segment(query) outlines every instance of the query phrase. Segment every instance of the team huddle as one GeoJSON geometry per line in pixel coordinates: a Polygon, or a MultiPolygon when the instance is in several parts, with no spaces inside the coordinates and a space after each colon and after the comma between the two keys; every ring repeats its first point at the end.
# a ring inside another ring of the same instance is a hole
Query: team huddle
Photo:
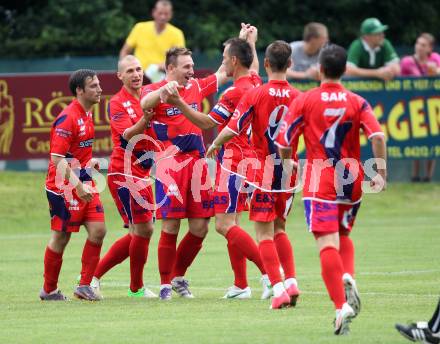
{"type": "Polygon", "coordinates": [[[191,51],[185,48],[172,48],[166,52],[166,80],[143,86],[143,71],[138,59],[129,54],[118,62],[118,77],[123,84],[120,91],[111,98],[108,109],[113,146],[107,178],[109,189],[128,233],[114,242],[106,254],[100,259],[101,247],[106,231],[103,208],[91,174],[100,167],[98,161],[92,158],[94,130],[90,108],[99,101],[102,90],[96,72],[89,70],[79,70],[70,75],[69,86],[76,99],[55,118],[50,135],[50,160],[46,183],[46,190],[50,208],[52,235],[44,255],[44,284],[40,294],[41,300],[67,300],[57,286],[64,250],[72,234],[83,224],[88,234],[82,255],[82,270],[73,296],[84,300],[97,301],[102,299],[100,281],[108,271],[128,258],[130,262],[130,284],[128,295],[132,297],[158,297],[162,300],[170,300],[174,292],[181,297],[194,298],[185,275],[200,250],[208,231],[209,219],[215,215],[215,230],[225,238],[235,281],[223,297],[227,299],[251,298],[246,269],[247,260],[252,261],[260,271],[263,288],[262,299],[271,299],[271,309],[294,307],[300,295],[295,269],[293,248],[286,232],[286,220],[292,205],[297,180],[302,178],[306,221],[317,242],[323,279],[336,311],[334,334],[348,334],[350,321],[359,313],[361,304],[354,276],[354,247],[350,236],[361,201],[364,175],[360,157],[360,131],[371,140],[377,173],[370,181],[371,188],[380,191],[386,184],[386,149],[384,135],[367,101],[344,88],[340,81],[346,67],[347,55],[343,48],[332,44],[323,48],[320,55],[321,86],[304,93],[293,88],[286,80],[286,71],[292,65],[290,44],[276,40],[266,48],[264,62],[268,82],[264,84],[258,73],[259,63],[255,48],[257,28],[243,23],[239,35],[224,42],[223,62],[217,72],[204,78],[194,78],[194,64],[191,51]],[[144,286],[143,273],[154,228],[153,217],[162,220],[158,249],[158,266],[160,277],[160,293],[156,295],[144,286]],[[203,98],[214,94],[231,78],[233,82],[207,115],[201,111],[203,98]],[[241,215],[247,210],[255,228],[256,240],[239,226],[241,215]],[[306,162],[300,176],[297,153],[298,141],[302,134],[306,145],[306,162]],[[220,132],[206,152],[202,131],[216,126],[220,132]],[[216,160],[215,182],[212,187],[206,157],[216,160]],[[182,218],[188,220],[188,231],[178,245],[177,240],[182,218]]]}

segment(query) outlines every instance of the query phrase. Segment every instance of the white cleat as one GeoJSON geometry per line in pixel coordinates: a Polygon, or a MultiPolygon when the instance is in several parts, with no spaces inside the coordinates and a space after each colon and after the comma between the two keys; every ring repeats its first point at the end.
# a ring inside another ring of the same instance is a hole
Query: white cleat
{"type": "Polygon", "coordinates": [[[101,292],[100,284],[100,280],[98,278],[94,277],[93,276],[91,283],[90,282],[90,287],[93,289],[94,293],[102,299],[103,299],[103,296],[101,292]]]}
{"type": "Polygon", "coordinates": [[[354,317],[355,317],[355,313],[351,306],[347,303],[344,303],[341,309],[336,312],[335,325],[334,335],[345,335],[349,333],[350,332],[349,325],[354,317]]]}
{"type": "Polygon", "coordinates": [[[267,274],[261,277],[261,281],[263,289],[262,296],[261,294],[261,299],[268,299],[272,297],[273,295],[273,290],[269,278],[267,274]]]}
{"type": "Polygon", "coordinates": [[[158,298],[158,295],[156,294],[152,291],[146,287],[144,287],[144,297],[147,298],[158,298]]]}
{"type": "Polygon", "coordinates": [[[226,293],[223,297],[223,299],[250,299],[251,297],[251,288],[247,287],[243,289],[235,286],[228,288],[228,289],[226,293]]]}
{"type": "Polygon", "coordinates": [[[346,273],[343,276],[343,280],[344,284],[345,294],[347,302],[351,307],[355,313],[355,317],[360,313],[361,307],[361,303],[355,280],[353,278],[350,274],[346,273]]]}

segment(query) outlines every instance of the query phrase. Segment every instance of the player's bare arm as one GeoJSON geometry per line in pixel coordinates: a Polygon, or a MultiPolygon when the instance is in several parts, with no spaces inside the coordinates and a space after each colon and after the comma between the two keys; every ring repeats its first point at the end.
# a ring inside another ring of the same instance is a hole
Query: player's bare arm
{"type": "Polygon", "coordinates": [[[228,142],[238,134],[234,132],[227,127],[225,127],[220,133],[217,138],[216,138],[208,149],[206,155],[207,157],[211,158],[215,158],[216,153],[224,144],[228,142]]]}
{"type": "Polygon", "coordinates": [[[386,163],[387,158],[386,147],[386,143],[384,135],[376,135],[371,138],[372,149],[374,158],[376,161],[376,165],[378,174],[374,177],[372,179],[370,183],[371,186],[374,190],[379,191],[386,189],[387,170],[386,163]]]}
{"type": "Polygon", "coordinates": [[[200,128],[206,130],[218,125],[209,117],[205,113],[195,110],[191,107],[181,98],[179,94],[170,94],[168,90],[163,90],[161,94],[161,99],[166,103],[171,104],[175,106],[182,111],[183,115],[188,118],[191,122],[200,128]]]}
{"type": "Polygon", "coordinates": [[[70,181],[74,186],[80,199],[87,202],[91,201],[93,198],[93,189],[90,185],[84,184],[81,182],[75,173],[72,173],[72,170],[69,165],[65,158],[57,155],[51,155],[51,159],[55,166],[58,171],[64,171],[64,178],[70,181]]]}
{"type": "Polygon", "coordinates": [[[166,90],[171,94],[177,94],[178,92],[179,86],[177,82],[178,81],[169,81],[169,82],[158,89],[149,93],[141,99],[141,106],[144,111],[150,109],[152,109],[158,105],[161,100],[160,96],[161,96],[161,91],[166,90]]]}

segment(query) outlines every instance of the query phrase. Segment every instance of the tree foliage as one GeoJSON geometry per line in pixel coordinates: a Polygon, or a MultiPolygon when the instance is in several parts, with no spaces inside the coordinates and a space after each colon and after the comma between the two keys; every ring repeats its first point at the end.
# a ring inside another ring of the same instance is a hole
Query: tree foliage
{"type": "MultiPolygon", "coordinates": [[[[439,37],[440,2],[425,0],[414,1],[408,0],[335,0],[326,2],[305,0],[293,0],[282,2],[275,0],[258,1],[208,0],[186,0],[174,2],[174,17],[172,22],[184,31],[188,46],[196,51],[213,52],[217,53],[223,41],[237,34],[240,22],[251,22],[259,28],[259,37],[258,48],[263,49],[267,44],[276,39],[291,41],[301,38],[303,26],[310,21],[318,21],[327,25],[333,42],[346,46],[357,37],[360,23],[364,18],[374,16],[390,26],[387,35],[395,45],[412,45],[419,32],[430,32],[439,37]]],[[[0,19],[3,23],[0,27],[0,56],[21,58],[72,55],[116,55],[133,24],[138,21],[149,20],[154,0],[92,0],[84,1],[62,0],[26,0],[21,2],[13,1],[5,1],[0,8],[0,19]]]]}

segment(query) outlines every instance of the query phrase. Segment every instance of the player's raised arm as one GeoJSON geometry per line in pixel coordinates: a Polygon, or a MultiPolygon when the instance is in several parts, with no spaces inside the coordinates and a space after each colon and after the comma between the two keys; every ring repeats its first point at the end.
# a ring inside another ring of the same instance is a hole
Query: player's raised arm
{"type": "Polygon", "coordinates": [[[241,23],[241,29],[239,34],[239,38],[245,39],[250,45],[252,49],[253,56],[253,60],[249,70],[256,73],[257,74],[259,74],[259,62],[257,53],[256,48],[256,42],[258,38],[258,31],[256,27],[249,24],[247,24],[241,23]]]}

